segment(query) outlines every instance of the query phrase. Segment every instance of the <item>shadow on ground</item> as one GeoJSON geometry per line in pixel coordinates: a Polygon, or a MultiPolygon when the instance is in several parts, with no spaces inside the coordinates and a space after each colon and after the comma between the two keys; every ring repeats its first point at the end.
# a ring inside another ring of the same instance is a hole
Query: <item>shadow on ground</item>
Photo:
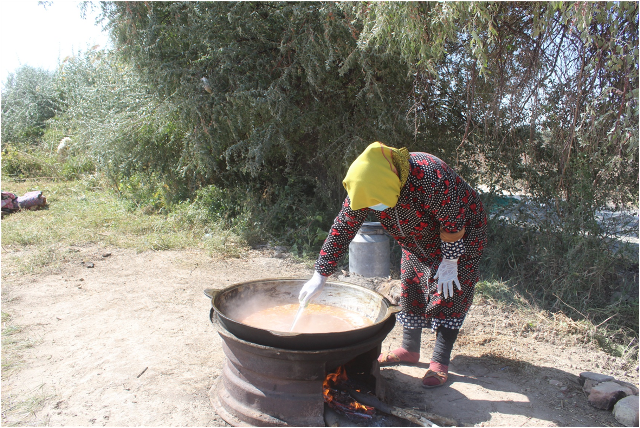
{"type": "Polygon", "coordinates": [[[487,356],[477,357],[458,355],[451,361],[449,381],[443,386],[431,389],[422,388],[420,380],[426,367],[414,366],[399,366],[383,369],[383,376],[389,383],[389,389],[394,395],[389,399],[397,406],[430,412],[456,420],[460,426],[620,426],[609,412],[595,409],[589,405],[575,375],[552,367],[539,366],[517,360],[487,356]]]}

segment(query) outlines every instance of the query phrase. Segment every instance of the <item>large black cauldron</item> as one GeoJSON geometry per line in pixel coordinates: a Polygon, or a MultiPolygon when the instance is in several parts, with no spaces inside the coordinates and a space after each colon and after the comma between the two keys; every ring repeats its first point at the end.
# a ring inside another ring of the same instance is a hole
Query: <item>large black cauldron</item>
{"type": "Polygon", "coordinates": [[[340,282],[327,281],[321,294],[312,301],[316,303],[353,311],[369,319],[374,324],[364,327],[342,332],[314,333],[295,333],[274,331],[258,328],[241,323],[242,315],[279,305],[298,303],[299,291],[307,280],[303,279],[282,278],[257,280],[236,284],[221,290],[206,289],[205,293],[211,300],[212,307],[210,313],[211,322],[218,322],[228,331],[237,337],[246,341],[271,347],[294,350],[320,350],[343,347],[364,341],[378,334],[384,327],[388,328],[390,318],[395,324],[395,314],[401,309],[393,304],[379,293],[357,285],[340,282]]]}

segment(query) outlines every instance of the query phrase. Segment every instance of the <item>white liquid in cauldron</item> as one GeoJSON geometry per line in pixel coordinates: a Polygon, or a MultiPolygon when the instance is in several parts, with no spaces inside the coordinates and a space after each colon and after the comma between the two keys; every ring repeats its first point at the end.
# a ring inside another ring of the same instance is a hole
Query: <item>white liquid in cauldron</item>
{"type": "MultiPolygon", "coordinates": [[[[312,303],[305,308],[293,331],[299,333],[322,333],[346,331],[364,327],[373,324],[371,320],[355,312],[335,307],[312,303]]],[[[247,325],[267,330],[289,332],[300,304],[280,305],[255,312],[239,321],[247,325]]]]}

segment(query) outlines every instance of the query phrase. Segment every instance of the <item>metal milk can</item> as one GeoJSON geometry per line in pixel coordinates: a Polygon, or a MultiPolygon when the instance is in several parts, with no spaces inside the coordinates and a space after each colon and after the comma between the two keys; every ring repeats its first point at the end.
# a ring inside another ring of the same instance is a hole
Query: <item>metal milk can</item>
{"type": "Polygon", "coordinates": [[[385,231],[380,222],[364,222],[357,234],[349,245],[349,271],[366,277],[388,277],[390,274],[390,243],[385,231]]]}

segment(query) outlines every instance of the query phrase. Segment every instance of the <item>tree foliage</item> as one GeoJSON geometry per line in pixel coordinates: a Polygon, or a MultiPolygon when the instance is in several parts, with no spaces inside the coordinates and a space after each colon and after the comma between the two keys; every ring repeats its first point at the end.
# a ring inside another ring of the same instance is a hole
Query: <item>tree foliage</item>
{"type": "Polygon", "coordinates": [[[179,188],[184,185],[180,175],[180,169],[185,130],[177,116],[177,111],[169,101],[161,98],[143,82],[133,65],[123,61],[115,53],[91,50],[66,60],[58,70],[56,83],[65,98],[62,108],[64,112],[49,122],[50,128],[57,129],[63,134],[73,135],[74,144],[86,150],[120,191],[119,183],[139,173],[154,176],[179,188]]]}
{"type": "MultiPolygon", "coordinates": [[[[414,74],[414,99],[410,111],[415,115],[417,136],[430,134],[442,117],[458,117],[445,127],[457,142],[449,158],[481,170],[490,189],[507,190],[526,196],[520,205],[492,218],[486,264],[495,275],[512,278],[543,305],[556,307],[566,301],[579,308],[612,305],[614,292],[630,293],[636,300],[626,307],[630,319],[637,319],[637,276],[623,274],[615,254],[620,247],[611,239],[621,227],[604,221],[602,210],[638,207],[638,2],[381,2],[348,5],[362,24],[359,47],[381,46],[403,58],[414,74]]],[[[637,234],[637,225],[626,230],[637,234]]],[[[627,324],[637,331],[636,321],[627,324]]]]}
{"type": "Polygon", "coordinates": [[[412,136],[404,116],[404,104],[412,85],[405,66],[398,63],[396,56],[378,52],[376,48],[356,50],[356,29],[342,10],[332,3],[243,2],[157,2],[104,3],[103,12],[122,51],[140,71],[146,84],[160,97],[172,103],[186,129],[183,170],[204,183],[233,186],[240,182],[262,194],[267,194],[293,182],[304,183],[306,197],[318,195],[326,201],[343,197],[338,185],[346,163],[373,139],[400,145],[412,136]]]}
{"type": "Polygon", "coordinates": [[[228,186],[249,180],[259,193],[287,184],[292,177],[308,182],[308,191],[319,192],[326,201],[341,198],[339,182],[346,166],[366,143],[375,140],[437,154],[457,166],[470,181],[480,179],[499,189],[519,188],[542,200],[555,200],[559,213],[572,207],[572,200],[589,198],[597,208],[611,202],[624,203],[637,200],[638,118],[638,9],[636,3],[532,2],[473,2],[285,3],[275,2],[167,3],[103,2],[103,12],[123,54],[133,62],[154,94],[174,106],[186,131],[181,169],[201,182],[228,186]]]}
{"type": "Polygon", "coordinates": [[[384,46],[402,56],[415,72],[417,97],[413,109],[425,125],[443,108],[428,101],[442,82],[452,82],[464,88],[461,112],[464,117],[455,130],[459,139],[458,158],[466,154],[480,153],[494,184],[501,189],[515,187],[543,199],[570,202],[564,206],[569,210],[574,199],[591,201],[596,208],[609,203],[637,202],[638,133],[638,3],[632,2],[382,2],[356,6],[358,18],[362,20],[363,31],[359,39],[360,46],[384,46]]]}
{"type": "Polygon", "coordinates": [[[47,120],[53,117],[59,110],[60,95],[54,84],[54,73],[41,69],[25,65],[10,73],[2,90],[2,144],[10,143],[34,144],[41,138],[45,131],[47,120]]]}

